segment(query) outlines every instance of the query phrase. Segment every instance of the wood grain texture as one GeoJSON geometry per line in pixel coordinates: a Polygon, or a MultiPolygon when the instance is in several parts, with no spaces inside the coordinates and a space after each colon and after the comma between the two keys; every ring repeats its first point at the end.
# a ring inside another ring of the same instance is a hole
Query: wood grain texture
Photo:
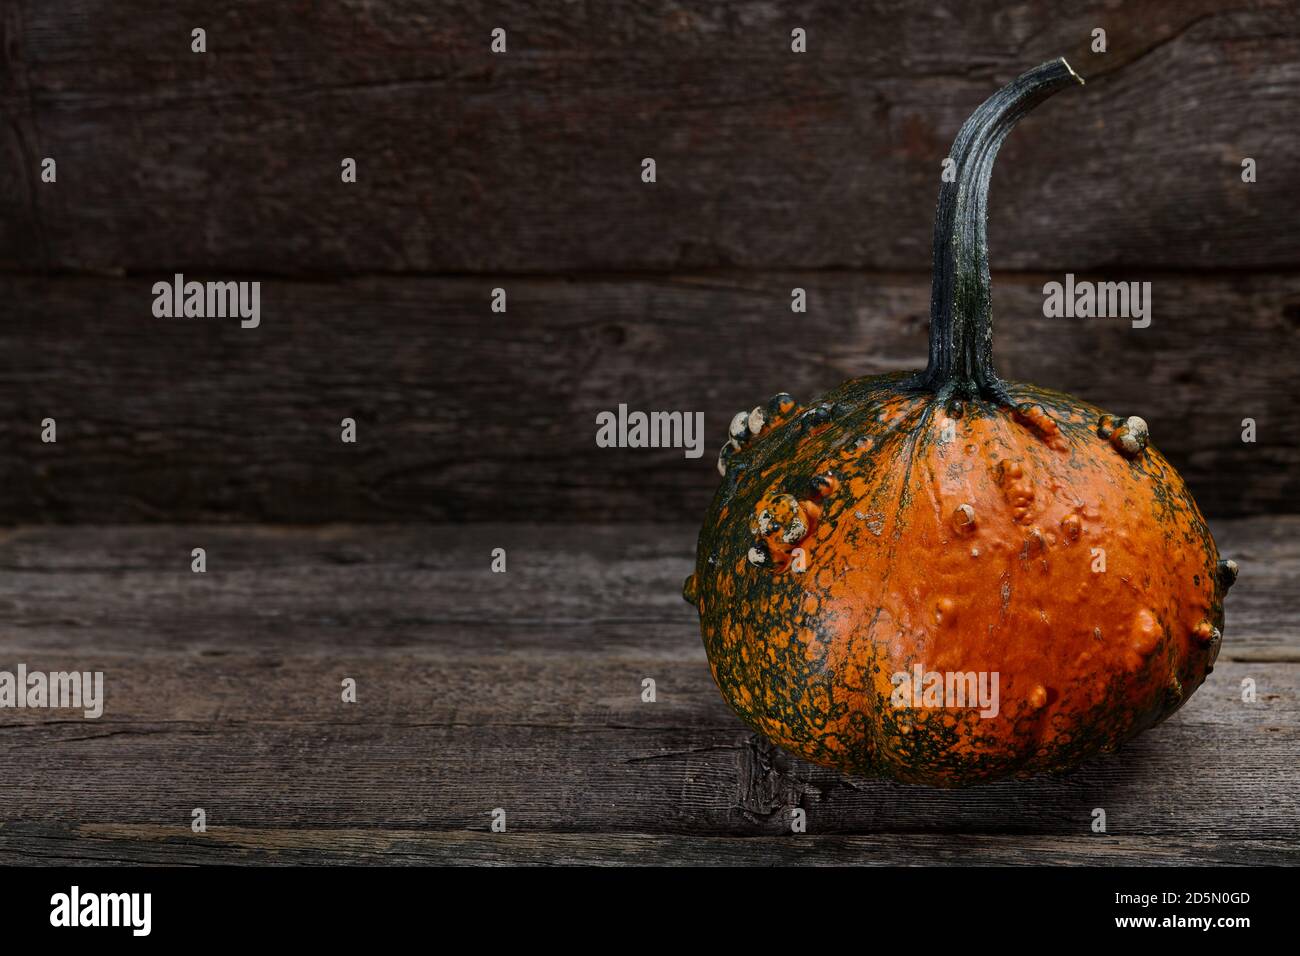
{"type": "Polygon", "coordinates": [[[210,864],[237,865],[536,866],[962,866],[1086,865],[1107,866],[1221,866],[1296,865],[1295,845],[1287,840],[1223,840],[1210,835],[1173,843],[1152,837],[1070,836],[881,834],[858,836],[773,836],[762,839],[610,833],[592,834],[530,833],[490,834],[461,831],[346,829],[314,830],[225,828],[190,837],[178,837],[173,827],[150,825],[85,826],[77,829],[71,842],[65,832],[26,826],[0,828],[0,861],[8,864],[97,866],[126,865],[184,866],[210,864]]]}
{"type": "Polygon", "coordinates": [[[1103,1],[1008,5],[992,0],[918,6],[893,0],[824,0],[792,14],[761,0],[674,5],[398,3],[293,4],[246,0],[213,8],[196,0],[142,12],[142,4],[85,0],[59,4],[14,0],[3,15],[0,157],[10,174],[0,178],[0,267],[11,270],[164,272],[174,268],[286,274],[823,268],[928,270],[931,220],[942,159],[963,117],[998,86],[1034,64],[1065,53],[1090,82],[1028,121],[1004,149],[991,203],[993,267],[1084,271],[1097,268],[1294,269],[1300,255],[1299,197],[1291,182],[1300,94],[1300,29],[1290,0],[1160,0],[1118,8],[1103,1]],[[496,25],[509,30],[509,54],[489,53],[489,32],[496,25]],[[338,166],[345,155],[359,160],[359,183],[342,185],[338,166]],[[648,155],[658,160],[658,183],[641,184],[639,163],[648,155]],[[1243,156],[1258,160],[1259,182],[1248,186],[1239,179],[1243,156]],[[39,183],[39,160],[58,160],[58,184],[39,183]],[[190,53],[190,29],[207,28],[209,53],[190,53]],[[808,30],[809,53],[790,53],[793,26],[808,30]],[[1091,30],[1108,29],[1108,52],[1090,52],[1091,30]]]}
{"type": "Polygon", "coordinates": [[[1178,714],[1122,750],[1062,776],[948,792],[845,777],[795,760],[746,731],[721,701],[708,672],[692,611],[676,594],[691,564],[693,527],[432,526],[298,529],[225,527],[21,528],[0,536],[0,667],[104,670],[107,710],[94,722],[48,711],[0,710],[0,861],[543,863],[731,862],[890,863],[988,862],[1299,863],[1300,639],[1292,599],[1300,582],[1299,517],[1219,522],[1215,534],[1243,566],[1228,601],[1225,644],[1215,673],[1178,714]],[[208,548],[208,574],[189,573],[189,548],[208,548]],[[509,572],[490,573],[490,549],[508,547],[509,572]],[[806,809],[809,833],[789,835],[790,810],[806,809]],[[505,807],[510,831],[489,834],[489,812],[505,807]],[[340,703],[339,680],[358,680],[358,704],[340,703]],[[193,807],[208,811],[208,834],[188,830],[193,807]],[[1107,810],[1107,835],[1088,829],[1097,806],[1107,810]],[[657,702],[639,700],[644,676],[657,681],[657,702]],[[1255,702],[1240,699],[1246,677],[1258,685],[1255,702]]]}
{"type": "MultiPolygon", "coordinates": [[[[785,389],[806,402],[850,377],[924,366],[930,284],[925,276],[728,272],[599,280],[519,279],[507,283],[508,313],[489,311],[493,279],[368,278],[331,282],[267,281],[262,288],[262,326],[243,330],[236,319],[154,319],[150,278],[0,278],[8,319],[0,328],[0,391],[10,410],[0,421],[0,522],[264,521],[693,521],[702,515],[719,481],[713,464],[731,415],[785,389]],[[612,449],[596,447],[596,414],[624,403],[633,409],[704,412],[704,456],[693,461],[674,449],[612,449]],[[358,443],[342,444],[338,424],[346,416],[358,421],[358,443]],[[59,443],[40,442],[40,421],[57,419],[59,443]],[[791,314],[790,291],[807,289],[808,313],[791,314]]],[[[1294,413],[1296,368],[1300,363],[1300,276],[1241,276],[1226,282],[1173,273],[1153,278],[1151,327],[1136,330],[1124,319],[1043,319],[1043,274],[995,276],[996,353],[1002,374],[1071,392],[1122,415],[1140,414],[1211,517],[1295,510],[1300,496],[1300,421],[1294,413]],[[1256,419],[1257,442],[1242,443],[1241,422],[1256,419]]]]}

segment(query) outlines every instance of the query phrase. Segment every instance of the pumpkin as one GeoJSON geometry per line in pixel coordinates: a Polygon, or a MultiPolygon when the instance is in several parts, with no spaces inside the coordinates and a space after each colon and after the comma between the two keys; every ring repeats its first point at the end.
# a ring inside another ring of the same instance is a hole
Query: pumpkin
{"type": "Polygon", "coordinates": [[[1150,442],[1142,418],[1113,414],[1066,394],[999,378],[994,370],[986,221],[989,178],[998,148],[1017,120],[1064,86],[1083,82],[1062,59],[1032,69],[986,100],[963,125],[954,142],[955,180],[941,185],[934,232],[929,362],[925,370],[854,379],[806,406],[784,393],[733,418],[718,462],[723,478],[699,534],[696,565],[683,593],[697,608],[711,672],[724,698],[749,727],[801,758],[846,772],[934,786],[953,786],[1061,770],[1116,747],[1175,712],[1210,673],[1221,643],[1224,595],[1238,573],[1235,563],[1221,560],[1203,516],[1177,472],[1150,442]]]}

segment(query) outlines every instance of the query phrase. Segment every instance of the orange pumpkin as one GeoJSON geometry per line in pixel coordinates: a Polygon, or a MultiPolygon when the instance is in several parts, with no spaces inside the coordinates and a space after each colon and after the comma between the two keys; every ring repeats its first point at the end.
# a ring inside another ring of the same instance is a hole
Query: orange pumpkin
{"type": "Polygon", "coordinates": [[[722,695],[750,727],[802,758],[855,774],[880,774],[904,781],[949,787],[1070,767],[1100,751],[1109,751],[1168,716],[1206,679],[1220,648],[1224,595],[1237,574],[1235,563],[1221,561],[1204,519],[1176,470],[1150,443],[1142,419],[1112,415],[1068,395],[998,379],[992,366],[990,288],[985,232],[988,180],[998,147],[1017,119],[1058,90],[1080,80],[1062,59],[1030,70],[981,105],[959,132],[952,150],[957,179],[941,187],[936,219],[929,365],[924,372],[853,379],[805,408],[784,393],[734,418],[718,464],[724,478],[705,520],[685,597],[697,605],[711,670],[722,695]]]}

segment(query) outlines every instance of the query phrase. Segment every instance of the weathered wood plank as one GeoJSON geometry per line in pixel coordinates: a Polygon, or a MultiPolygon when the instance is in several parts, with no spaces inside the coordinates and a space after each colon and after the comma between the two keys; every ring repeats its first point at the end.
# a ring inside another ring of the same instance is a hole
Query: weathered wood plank
{"type": "MultiPolygon", "coordinates": [[[[703,661],[696,612],[680,596],[681,583],[692,568],[697,529],[692,525],[487,525],[298,528],[145,526],[118,528],[29,527],[0,533],[0,651],[82,652],[91,640],[98,653],[128,656],[179,653],[197,664],[239,651],[262,657],[337,655],[340,648],[354,649],[361,659],[374,652],[466,659],[503,653],[550,657],[571,655],[654,661],[703,661]],[[207,574],[189,571],[193,547],[207,549],[207,574]],[[490,572],[492,548],[507,549],[507,573],[490,572]]],[[[1240,561],[1241,576],[1226,600],[1227,625],[1220,660],[1300,662],[1294,594],[1300,593],[1300,515],[1212,522],[1222,552],[1240,561]]]]}
{"type": "Polygon", "coordinates": [[[876,850],[883,861],[921,862],[950,835],[974,862],[1118,858],[1134,862],[1282,862],[1295,860],[1300,789],[1300,646],[1290,601],[1300,577],[1299,517],[1222,522],[1217,533],[1243,556],[1242,577],[1229,600],[1227,641],[1214,674],[1177,715],[1118,752],[1065,775],[950,792],[845,777],[795,760],[744,730],[714,689],[689,610],[675,596],[690,550],[670,528],[531,527],[255,529],[232,528],[18,529],[0,537],[0,665],[105,671],[105,715],[95,722],[46,711],[0,711],[0,859],[128,859],[148,862],[362,860],[391,854],[397,862],[657,859],[693,839],[686,859],[748,859],[748,850],[706,838],[786,835],[791,808],[806,809],[811,835],[870,836],[862,843],[831,840],[773,850],[779,859],[831,862],[876,850]],[[454,832],[484,829],[493,807],[507,808],[515,850],[454,832]],[[512,529],[510,572],[488,573],[485,543],[512,529]],[[202,579],[182,569],[194,536],[210,539],[210,569],[202,579]],[[213,834],[194,838],[186,828],[192,807],[205,807],[213,834]],[[359,681],[356,706],[338,700],[343,675],[359,681]],[[1093,837],[1089,828],[1096,807],[1107,810],[1108,837],[1093,837]],[[657,701],[640,701],[642,678],[657,681],[657,701]],[[1257,700],[1240,699],[1245,678],[1256,681],[1257,700]]]}
{"type": "Polygon", "coordinates": [[[1275,516],[1241,521],[1211,522],[1220,552],[1237,560],[1244,571],[1225,603],[1231,647],[1225,645],[1223,653],[1238,661],[1300,660],[1300,613],[1297,609],[1297,598],[1300,594],[1300,520],[1296,517],[1275,516]]]}
{"type": "MultiPolygon", "coordinates": [[[[9,822],[49,825],[163,824],[185,828],[192,808],[203,807],[212,826],[310,828],[381,826],[402,829],[487,828],[493,808],[505,808],[514,829],[529,832],[646,832],[691,835],[789,834],[792,808],[802,807],[815,833],[931,832],[1089,836],[1093,809],[1104,808],[1110,834],[1296,840],[1300,792],[1297,765],[1300,665],[1225,663],[1177,715],[1115,754],[1058,777],[1006,782],[960,791],[940,791],[843,776],[796,760],[746,731],[715,694],[705,664],[514,659],[497,662],[356,657],[341,649],[335,661],[282,656],[276,666],[236,654],[202,665],[169,656],[142,661],[76,655],[78,665],[104,669],[108,704],[100,721],[5,711],[0,737],[6,772],[0,783],[0,803],[9,822]],[[351,708],[339,702],[338,677],[344,673],[358,679],[359,703],[351,708]],[[656,675],[664,696],[654,705],[639,702],[639,679],[656,675]],[[1258,702],[1242,704],[1238,687],[1247,676],[1259,683],[1258,702]]],[[[27,655],[30,667],[68,666],[68,656],[27,655]]]]}
{"type": "Polygon", "coordinates": [[[1181,841],[1108,835],[1039,838],[1025,835],[889,834],[854,836],[806,834],[762,839],[634,834],[483,833],[454,831],[370,829],[283,830],[224,827],[199,835],[159,825],[90,825],[77,828],[72,839],[63,831],[21,825],[0,827],[0,863],[11,865],[153,865],[246,864],[277,865],[618,865],[723,866],[825,865],[844,866],[1065,865],[1218,866],[1293,865],[1300,861],[1295,845],[1283,840],[1234,840],[1205,835],[1181,841]]]}
{"type": "Polygon", "coordinates": [[[218,17],[205,3],[176,4],[141,15],[139,3],[6,4],[0,159],[13,174],[0,179],[0,268],[146,272],[175,268],[282,273],[436,272],[829,267],[926,270],[940,163],[961,120],[995,87],[1028,67],[1064,52],[1092,82],[1031,119],[1006,147],[992,201],[994,267],[1080,271],[1111,266],[1190,269],[1292,267],[1300,260],[1300,232],[1279,226],[1300,215],[1300,198],[1286,174],[1297,150],[1300,32],[1288,0],[1161,0],[1118,11],[1106,2],[1007,6],[992,0],[928,5],[828,0],[792,14],[759,0],[655,8],[621,4],[424,4],[286,6],[267,0],[227,4],[218,17]],[[487,46],[494,25],[510,30],[510,53],[494,57],[487,46]],[[40,184],[36,168],[44,155],[58,158],[58,184],[40,184]],[[207,27],[210,53],[190,53],[190,29],[207,27]],[[789,53],[790,29],[808,29],[809,53],[789,53]],[[338,181],[343,156],[359,160],[357,184],[338,181]],[[1108,28],[1109,52],[1090,53],[1091,30],[1108,28]],[[1239,180],[1243,156],[1258,160],[1258,183],[1239,180]],[[641,184],[640,161],[657,159],[658,183],[641,184]]]}
{"type": "MultiPolygon", "coordinates": [[[[265,283],[261,327],[241,330],[237,320],[155,319],[150,279],[0,279],[8,319],[0,328],[0,391],[12,405],[0,423],[0,522],[540,520],[689,521],[702,514],[718,483],[713,461],[731,415],[785,389],[807,401],[849,377],[924,366],[929,289],[926,277],[802,273],[731,273],[601,281],[523,279],[507,282],[509,312],[488,310],[493,281],[464,278],[265,283]],[[595,416],[624,402],[632,409],[703,412],[707,442],[702,458],[689,460],[680,449],[598,449],[595,416]],[[347,415],[358,422],[358,444],[341,444],[338,422],[347,415]],[[48,416],[59,421],[59,443],[41,444],[39,423],[48,416]],[[790,289],[807,289],[808,314],[790,313],[790,289]]],[[[1153,441],[1181,469],[1206,513],[1216,517],[1295,509],[1300,496],[1300,418],[1295,415],[1294,369],[1300,364],[1300,276],[1247,276],[1218,282],[1180,273],[1154,277],[1152,326],[1138,330],[1122,319],[1043,319],[1041,274],[995,277],[998,364],[1004,375],[1055,387],[1151,423],[1153,441]],[[1258,442],[1241,442],[1241,421],[1256,419],[1258,442]]]]}

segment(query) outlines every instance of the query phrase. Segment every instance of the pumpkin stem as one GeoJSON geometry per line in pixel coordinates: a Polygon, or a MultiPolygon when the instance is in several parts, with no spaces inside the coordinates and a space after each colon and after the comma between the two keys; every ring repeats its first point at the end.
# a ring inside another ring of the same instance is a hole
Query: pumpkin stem
{"type": "Polygon", "coordinates": [[[993,367],[991,301],[986,229],[987,201],[992,167],[1001,144],[1014,125],[1033,108],[1067,85],[1084,82],[1061,57],[1028,71],[987,99],[967,120],[956,135],[950,154],[956,169],[954,181],[941,183],[936,213],[933,242],[933,267],[929,361],[919,383],[935,392],[951,385],[971,398],[978,395],[1006,402],[1006,392],[993,367]]]}

